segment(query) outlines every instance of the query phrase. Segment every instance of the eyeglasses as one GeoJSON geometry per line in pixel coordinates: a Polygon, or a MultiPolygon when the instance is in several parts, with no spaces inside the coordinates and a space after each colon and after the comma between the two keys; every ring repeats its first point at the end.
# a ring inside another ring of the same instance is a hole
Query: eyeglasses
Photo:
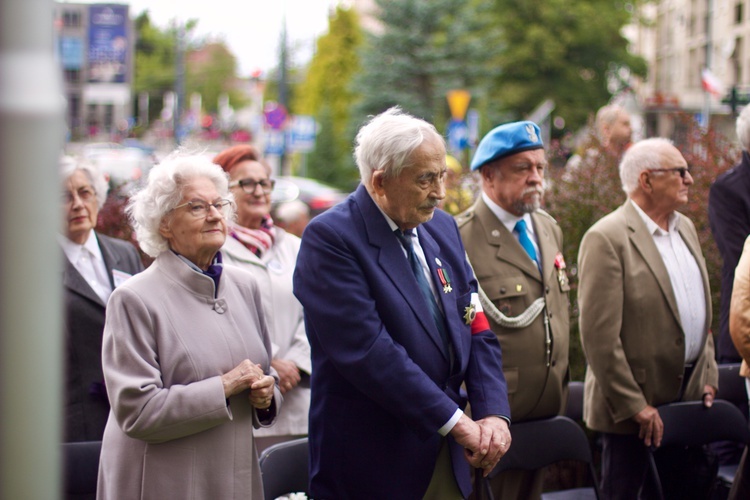
{"type": "Polygon", "coordinates": [[[176,210],[183,207],[188,206],[188,210],[191,215],[196,218],[205,218],[209,215],[211,208],[215,208],[222,217],[226,217],[229,213],[232,202],[228,199],[221,199],[212,203],[201,200],[192,200],[177,206],[172,210],[176,210]]]}
{"type": "Polygon", "coordinates": [[[64,204],[68,204],[73,202],[76,195],[83,202],[89,202],[95,198],[95,192],[90,188],[84,187],[75,192],[67,191],[63,191],[61,194],[61,202],[64,204]]]}
{"type": "Polygon", "coordinates": [[[689,167],[675,167],[673,168],[669,168],[651,169],[648,171],[655,172],[678,172],[681,178],[684,179],[689,172],[689,167]]]}
{"type": "Polygon", "coordinates": [[[251,179],[241,179],[230,183],[229,186],[231,188],[238,186],[247,194],[251,194],[255,193],[257,186],[260,186],[263,192],[263,193],[267,194],[271,193],[275,184],[275,181],[270,179],[266,179],[259,181],[251,179]]]}

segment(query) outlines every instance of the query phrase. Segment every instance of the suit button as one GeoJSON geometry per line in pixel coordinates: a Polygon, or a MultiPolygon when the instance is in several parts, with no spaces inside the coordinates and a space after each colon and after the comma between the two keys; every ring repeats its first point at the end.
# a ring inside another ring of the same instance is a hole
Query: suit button
{"type": "Polygon", "coordinates": [[[551,362],[551,366],[554,367],[556,366],[556,360],[554,360],[551,362]]]}
{"type": "Polygon", "coordinates": [[[500,293],[503,294],[507,293],[506,292],[506,288],[505,287],[501,287],[500,289],[500,293]]]}
{"type": "Polygon", "coordinates": [[[552,318],[553,314],[550,312],[548,315],[549,318],[552,318]]]}
{"type": "Polygon", "coordinates": [[[550,293],[550,289],[548,285],[545,289],[545,293],[548,294],[550,293]]]}

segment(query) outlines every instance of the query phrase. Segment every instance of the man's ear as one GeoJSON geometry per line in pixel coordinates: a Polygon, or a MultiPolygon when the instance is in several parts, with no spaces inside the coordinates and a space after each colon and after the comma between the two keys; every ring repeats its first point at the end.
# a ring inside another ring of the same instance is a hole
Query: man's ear
{"type": "Polygon", "coordinates": [[[372,187],[374,193],[379,196],[383,196],[384,192],[384,186],[386,179],[383,170],[377,170],[372,173],[371,181],[372,187]]]}
{"type": "Polygon", "coordinates": [[[646,192],[651,192],[652,188],[649,171],[643,170],[639,175],[639,184],[642,190],[646,192]]]}

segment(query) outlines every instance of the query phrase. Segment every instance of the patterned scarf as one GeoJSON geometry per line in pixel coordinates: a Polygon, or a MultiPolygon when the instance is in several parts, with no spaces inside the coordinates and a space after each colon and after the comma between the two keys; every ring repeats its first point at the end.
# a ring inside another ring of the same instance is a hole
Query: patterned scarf
{"type": "Polygon", "coordinates": [[[250,229],[233,223],[230,228],[230,234],[256,255],[260,258],[264,252],[271,248],[274,244],[273,221],[270,215],[266,215],[261,222],[261,227],[258,229],[250,229]]]}

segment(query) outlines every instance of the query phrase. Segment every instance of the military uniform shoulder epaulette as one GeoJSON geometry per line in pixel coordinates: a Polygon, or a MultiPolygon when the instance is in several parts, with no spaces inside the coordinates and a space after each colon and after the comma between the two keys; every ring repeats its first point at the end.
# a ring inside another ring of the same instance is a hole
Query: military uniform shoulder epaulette
{"type": "Polygon", "coordinates": [[[556,220],[548,213],[542,209],[540,208],[535,211],[536,214],[544,216],[550,220],[552,222],[557,225],[558,224],[556,220]]]}
{"type": "Polygon", "coordinates": [[[473,208],[471,208],[455,216],[455,220],[458,226],[461,227],[468,222],[474,218],[475,212],[473,208]]]}

